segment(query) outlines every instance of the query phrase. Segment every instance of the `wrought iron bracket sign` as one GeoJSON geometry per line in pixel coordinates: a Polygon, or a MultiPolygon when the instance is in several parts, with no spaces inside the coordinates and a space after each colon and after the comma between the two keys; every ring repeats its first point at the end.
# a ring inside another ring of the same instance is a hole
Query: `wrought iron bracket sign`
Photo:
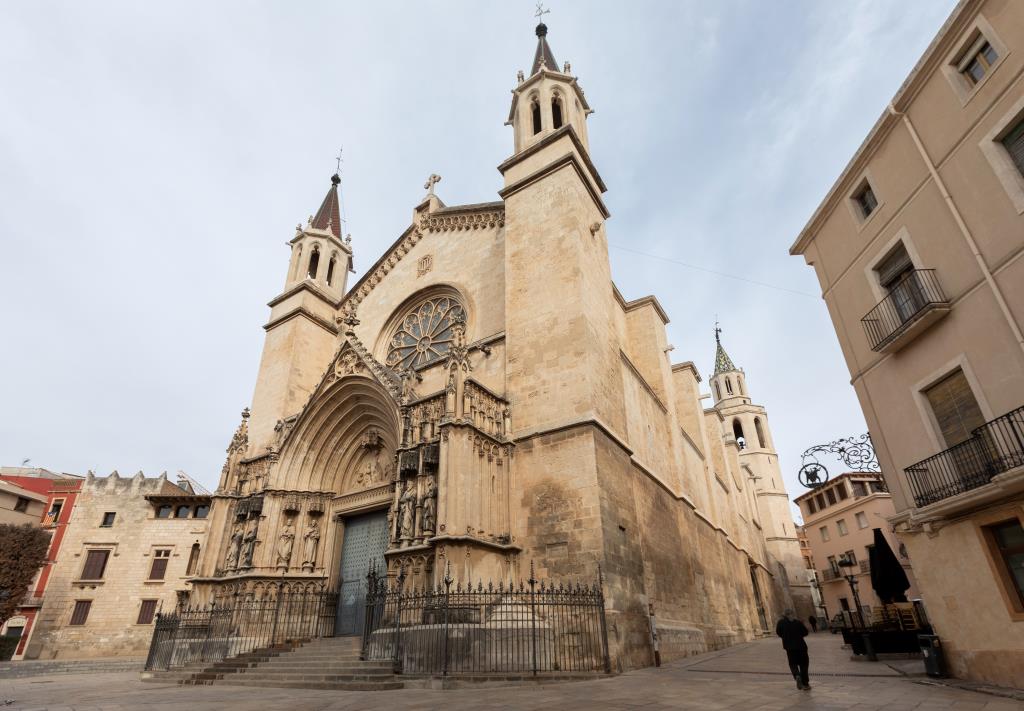
{"type": "Polygon", "coordinates": [[[806,488],[813,489],[825,484],[829,478],[828,469],[819,461],[818,456],[828,454],[840,460],[852,470],[862,472],[881,472],[869,432],[858,436],[839,439],[831,442],[810,447],[801,455],[801,466],[798,473],[799,480],[806,488]]]}

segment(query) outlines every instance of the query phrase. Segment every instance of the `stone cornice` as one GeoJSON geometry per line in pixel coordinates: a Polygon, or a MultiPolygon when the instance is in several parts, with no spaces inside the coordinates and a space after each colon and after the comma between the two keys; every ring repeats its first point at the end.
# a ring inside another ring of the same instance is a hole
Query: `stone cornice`
{"type": "MultiPolygon", "coordinates": [[[[429,539],[429,543],[440,544],[460,544],[479,545],[495,549],[501,551],[514,552],[518,552],[522,550],[521,546],[513,543],[504,544],[468,535],[455,535],[443,533],[429,539]]],[[[398,553],[409,549],[394,549],[393,552],[398,553]]]]}
{"type": "Polygon", "coordinates": [[[607,191],[607,188],[590,158],[588,153],[571,124],[566,124],[534,144],[505,160],[497,168],[503,175],[510,169],[524,160],[557,141],[565,135],[569,136],[576,150],[582,158],[589,174],[602,193],[607,191]]]}
{"type": "Polygon", "coordinates": [[[925,84],[933,75],[978,12],[984,0],[961,0],[948,18],[879,118],[805,226],[789,250],[791,255],[802,255],[814,238],[819,228],[848,190],[849,186],[863,171],[864,167],[891,131],[902,120],[889,109],[905,112],[925,84]]]}
{"type": "Polygon", "coordinates": [[[335,309],[340,306],[341,299],[335,299],[314,281],[308,278],[288,288],[279,295],[266,304],[271,308],[284,301],[291,296],[304,290],[309,292],[323,301],[335,309]]]}
{"type": "Polygon", "coordinates": [[[671,365],[671,372],[681,372],[685,370],[690,370],[697,382],[702,382],[702,378],[692,360],[680,363],[671,365]]]}
{"type": "Polygon", "coordinates": [[[512,195],[567,166],[573,168],[590,195],[595,205],[604,219],[610,218],[610,213],[592,183],[588,178],[583,165],[574,153],[569,152],[540,169],[499,191],[499,195],[506,200],[512,195]]]}
{"type": "Polygon", "coordinates": [[[277,326],[293,318],[301,316],[306,318],[317,325],[323,328],[331,334],[336,336],[339,332],[336,326],[319,316],[309,311],[303,307],[299,306],[264,325],[264,329],[268,331],[277,326]]]}
{"type": "Polygon", "coordinates": [[[671,321],[655,296],[651,295],[640,297],[631,301],[626,301],[616,285],[612,282],[613,293],[623,310],[627,313],[647,305],[653,306],[659,317],[666,326],[671,321]]]}

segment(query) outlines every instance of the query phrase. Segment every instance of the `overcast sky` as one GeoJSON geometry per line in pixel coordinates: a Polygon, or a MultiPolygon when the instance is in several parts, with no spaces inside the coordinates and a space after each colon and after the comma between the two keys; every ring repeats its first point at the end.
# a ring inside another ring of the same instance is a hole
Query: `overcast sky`
{"type": "MultiPolygon", "coordinates": [[[[31,464],[74,473],[185,471],[213,489],[242,408],[250,403],[269,310],[265,303],[282,288],[294,225],[316,210],[327,188],[339,146],[344,146],[343,197],[358,270],[370,265],[407,225],[430,172],[444,176],[437,192],[448,205],[495,200],[502,181],[495,167],[512,152],[511,128],[503,126],[517,69],[529,70],[536,42],[532,2],[22,2],[5,2],[0,13],[0,280],[4,292],[0,355],[0,465],[31,464]]],[[[667,310],[674,362],[693,360],[705,376],[712,370],[716,313],[729,355],[745,370],[753,401],[765,404],[791,494],[801,493],[795,477],[801,451],[814,444],[866,431],[813,271],[787,249],[954,6],[954,0],[794,0],[607,2],[558,0],[545,18],[556,59],[570,62],[595,112],[588,121],[592,156],[606,183],[613,276],[627,300],[654,293],[667,310]]]]}

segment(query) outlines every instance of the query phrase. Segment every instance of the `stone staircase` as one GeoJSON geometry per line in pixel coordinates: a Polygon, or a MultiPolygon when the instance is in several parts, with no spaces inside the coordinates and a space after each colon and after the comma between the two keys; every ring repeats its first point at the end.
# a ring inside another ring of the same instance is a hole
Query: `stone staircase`
{"type": "Polygon", "coordinates": [[[356,637],[318,638],[317,639],[258,650],[216,663],[194,665],[178,670],[163,672],[145,672],[142,681],[163,683],[232,685],[253,687],[302,688],[337,690],[382,690],[404,688],[404,683],[394,675],[391,664],[383,662],[368,662],[359,660],[360,640],[356,637]]]}

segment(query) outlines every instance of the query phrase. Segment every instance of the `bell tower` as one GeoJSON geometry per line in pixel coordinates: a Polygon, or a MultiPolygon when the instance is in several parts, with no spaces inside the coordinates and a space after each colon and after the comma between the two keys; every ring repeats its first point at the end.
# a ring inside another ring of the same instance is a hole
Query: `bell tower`
{"type": "Polygon", "coordinates": [[[264,327],[266,334],[248,426],[248,458],[263,455],[275,440],[275,424],[281,419],[297,413],[319,381],[336,348],[338,310],[352,266],[352,253],[350,238],[343,239],[338,196],[340,177],[335,173],[331,178],[331,185],[318,210],[304,225],[297,225],[293,238],[288,242],[291,252],[283,291],[268,303],[271,308],[270,319],[264,327]]]}
{"type": "Polygon", "coordinates": [[[782,570],[772,570],[775,579],[789,591],[798,609],[805,609],[805,604],[810,598],[810,589],[791,510],[791,503],[786,490],[764,407],[752,403],[743,370],[736,367],[722,345],[720,335],[722,331],[716,323],[715,333],[716,345],[714,373],[711,378],[715,407],[724,418],[727,431],[731,431],[737,443],[741,474],[753,484],[758,519],[764,535],[768,551],[781,566],[782,570]]]}

